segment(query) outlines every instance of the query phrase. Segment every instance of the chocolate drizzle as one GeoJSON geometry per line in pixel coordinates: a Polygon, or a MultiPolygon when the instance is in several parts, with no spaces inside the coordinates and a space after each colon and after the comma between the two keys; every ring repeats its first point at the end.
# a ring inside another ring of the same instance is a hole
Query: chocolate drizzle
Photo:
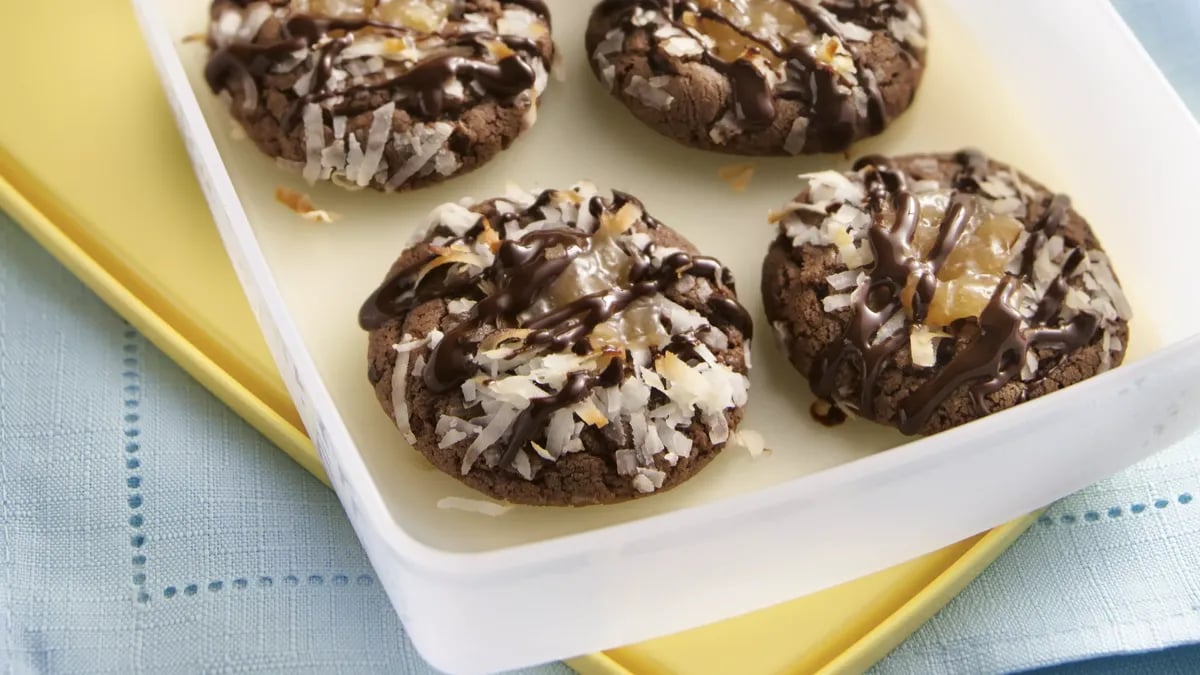
{"type": "MultiPolygon", "coordinates": [[[[366,19],[344,19],[295,13],[281,25],[279,37],[269,42],[235,42],[212,51],[205,69],[206,81],[214,93],[222,91],[235,76],[259,78],[267,74],[273,65],[306,50],[317,54],[308,93],[292,99],[280,122],[286,127],[295,128],[304,105],[336,98],[340,100],[333,106],[335,114],[351,115],[363,112],[372,92],[387,92],[412,114],[431,121],[460,111],[459,107],[450,105],[443,93],[445,84],[453,79],[477,84],[485,94],[507,101],[534,86],[537,77],[530,59],[542,57],[538,44],[525,38],[487,33],[461,33],[452,20],[438,33],[429,34],[398,24],[366,19]],[[372,82],[356,84],[337,90],[330,89],[329,85],[337,56],[354,42],[362,30],[393,37],[441,38],[444,42],[438,53],[421,60],[399,75],[372,82]],[[487,42],[500,42],[513,52],[492,63],[483,58],[487,42]]],[[[522,6],[549,22],[549,11],[542,0],[506,0],[507,4],[522,6]]]]}
{"type": "MultiPolygon", "coordinates": [[[[908,191],[906,176],[883,157],[866,157],[855,163],[855,171],[864,171],[868,193],[867,208],[873,219],[867,234],[876,260],[868,272],[866,292],[860,292],[851,307],[844,335],[825,349],[813,363],[811,377],[814,393],[823,400],[836,400],[839,374],[848,366],[859,372],[859,399],[854,403],[865,417],[874,417],[879,377],[897,351],[908,343],[908,331],[901,330],[882,340],[875,340],[876,333],[895,312],[904,312],[900,292],[913,280],[915,288],[909,320],[922,323],[936,287],[938,271],[945,265],[979,201],[973,195],[989,162],[977,152],[960,152],[955,158],[961,166],[952,183],[955,191],[940,223],[938,237],[927,257],[913,249],[913,236],[920,219],[919,201],[908,191]],[[892,215],[887,218],[889,201],[892,215]]],[[[1099,327],[1099,316],[1082,312],[1064,324],[1055,325],[1070,280],[1088,256],[1081,247],[1071,251],[1031,317],[1022,316],[1017,301],[1023,278],[1030,279],[1037,249],[1064,224],[1069,202],[1064,196],[1055,196],[1035,223],[1022,256],[1022,275],[1005,275],[978,318],[980,333],[900,403],[897,423],[903,433],[918,434],[946,399],[965,385],[981,415],[988,413],[986,398],[1020,374],[1030,348],[1049,348],[1064,352],[1087,346],[1099,327]]]]}
{"type": "MultiPolygon", "coordinates": [[[[703,29],[690,27],[684,20],[685,14],[723,25],[753,45],[746,54],[732,61],[725,60],[707,49],[701,57],[703,63],[725,75],[730,83],[735,114],[747,130],[758,130],[770,127],[776,118],[776,98],[795,98],[807,106],[810,125],[824,130],[829,150],[844,147],[856,138],[881,132],[890,119],[876,74],[867,67],[858,46],[847,38],[840,26],[840,22],[851,22],[877,30],[887,30],[886,17],[901,14],[900,4],[892,1],[816,3],[799,0],[782,0],[779,4],[787,6],[804,20],[815,35],[827,35],[837,38],[850,55],[867,103],[865,114],[859,110],[850,87],[838,83],[838,74],[810,52],[810,45],[791,42],[783,35],[765,36],[740,26],[722,13],[700,5],[697,0],[606,0],[597,7],[596,15],[605,17],[609,25],[623,21],[626,32],[634,29],[631,19],[636,8],[658,11],[676,29],[693,35],[703,29]],[[767,54],[786,64],[785,76],[803,85],[800,89],[776,92],[754,58],[767,54]]],[[[659,38],[651,34],[651,55],[660,53],[659,38]]],[[[651,58],[651,64],[660,63],[656,70],[663,71],[665,60],[651,58]]]]}
{"type": "Polygon", "coordinates": [[[532,399],[526,409],[522,411],[513,425],[512,432],[500,460],[501,467],[510,465],[520,450],[540,432],[545,429],[547,423],[554,412],[579,403],[587,397],[595,386],[614,386],[620,382],[622,371],[621,361],[613,358],[608,367],[598,376],[581,370],[569,373],[563,387],[557,393],[544,397],[532,399]]]}
{"type": "MultiPolygon", "coordinates": [[[[684,275],[707,279],[715,289],[706,303],[690,308],[704,316],[713,326],[729,326],[748,340],[752,337],[752,319],[734,297],[734,283],[730,271],[713,258],[675,251],[655,262],[650,247],[641,251],[621,239],[617,245],[631,258],[625,281],[619,285],[579,297],[536,316],[526,316],[543,293],[582,255],[592,250],[596,235],[566,227],[529,232],[519,240],[500,239],[491,266],[468,275],[442,272],[449,264],[420,277],[436,254],[424,255],[396,272],[371,294],[360,310],[359,323],[365,330],[377,330],[425,302],[463,297],[480,297],[465,318],[448,330],[432,350],[421,375],[426,388],[436,393],[452,392],[478,371],[474,358],[483,335],[496,328],[526,329],[521,349],[586,354],[594,351],[588,340],[595,328],[621,313],[635,301],[664,293],[684,275]]],[[[561,391],[532,401],[517,420],[501,464],[507,465],[555,411],[581,402],[595,387],[619,384],[627,355],[604,350],[598,358],[610,360],[600,374],[571,373],[561,391]]],[[[637,200],[616,191],[612,202],[595,196],[579,206],[598,218],[617,212],[622,204],[637,200]]],[[[504,216],[522,225],[541,218],[540,211],[555,192],[546,190],[525,211],[504,216]]],[[[477,240],[495,213],[485,204],[477,225],[445,246],[477,240]]],[[[674,338],[665,349],[687,356],[695,346],[674,338]]],[[[641,219],[647,229],[657,228],[657,222],[644,213],[641,219]]]]}

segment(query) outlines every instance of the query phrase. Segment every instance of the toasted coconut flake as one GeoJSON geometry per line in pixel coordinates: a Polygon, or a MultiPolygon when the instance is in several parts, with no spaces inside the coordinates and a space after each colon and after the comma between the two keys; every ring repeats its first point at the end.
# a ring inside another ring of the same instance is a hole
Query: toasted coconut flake
{"type": "Polygon", "coordinates": [[[440,204],[430,213],[429,222],[430,227],[443,226],[449,229],[457,236],[465,234],[479,219],[481,215],[470,210],[466,207],[452,202],[440,204]]]}
{"type": "Polygon", "coordinates": [[[325,223],[332,223],[339,217],[337,214],[317,208],[307,195],[298,192],[278,185],[275,190],[275,200],[299,215],[307,221],[325,223]]]}
{"type": "Polygon", "coordinates": [[[1101,345],[1101,358],[1100,371],[1105,372],[1111,369],[1112,365],[1112,337],[1110,332],[1105,330],[1102,336],[1101,345]]]}
{"type": "Polygon", "coordinates": [[[572,409],[575,414],[588,425],[598,428],[603,428],[608,425],[610,420],[603,414],[592,399],[588,398],[575,405],[572,409]]]}
{"type": "Polygon", "coordinates": [[[437,502],[437,508],[445,510],[455,510],[479,514],[491,517],[497,517],[503,515],[512,509],[514,505],[497,503],[483,500],[455,497],[444,497],[437,502]]]}
{"type": "Polygon", "coordinates": [[[906,313],[901,309],[896,309],[877,331],[871,343],[873,345],[881,343],[894,335],[902,329],[906,321],[906,313]]]}
{"type": "Polygon", "coordinates": [[[888,22],[889,31],[899,40],[908,44],[917,49],[923,49],[926,45],[926,38],[920,31],[921,24],[918,13],[910,10],[905,18],[891,17],[888,22]]]}
{"type": "Polygon", "coordinates": [[[657,82],[658,78],[647,79],[635,74],[631,76],[629,81],[625,88],[625,93],[635,98],[647,107],[657,110],[665,110],[671,107],[675,98],[661,87],[662,82],[657,82]]]}
{"type": "MultiPolygon", "coordinates": [[[[811,205],[793,201],[779,209],[771,210],[768,214],[768,223],[771,225],[777,225],[783,221],[795,215],[798,210],[803,210],[811,208],[811,205]]],[[[823,213],[823,210],[819,212],[823,213]]]]}
{"type": "Polygon", "coordinates": [[[321,154],[325,147],[323,113],[321,107],[315,103],[310,103],[305,106],[302,117],[305,134],[306,150],[306,161],[303,171],[303,177],[310,184],[315,183],[320,177],[322,169],[321,164],[321,154]]]}
{"type": "Polygon", "coordinates": [[[723,412],[716,412],[716,413],[706,416],[704,421],[709,430],[708,434],[711,442],[716,445],[726,443],[730,437],[730,429],[728,420],[723,412]]]}
{"type": "Polygon", "coordinates": [[[693,444],[692,439],[685,434],[681,432],[668,422],[663,420],[658,420],[656,424],[659,437],[662,441],[666,450],[677,457],[686,458],[690,457],[693,444]]]}
{"type": "Polygon", "coordinates": [[[1033,349],[1026,350],[1026,359],[1021,371],[1020,375],[1021,381],[1031,381],[1036,376],[1039,366],[1039,360],[1033,349]]]}
{"type": "Polygon", "coordinates": [[[512,466],[523,479],[527,480],[533,480],[535,471],[528,454],[523,450],[518,450],[513,460],[512,466]]]}
{"type": "Polygon", "coordinates": [[[755,172],[755,167],[753,163],[739,163],[737,164],[727,165],[718,169],[717,173],[720,178],[728,183],[735,192],[743,192],[748,186],[755,172]]]}
{"type": "Polygon", "coordinates": [[[540,457],[548,461],[555,461],[555,456],[551,455],[547,449],[535,442],[531,441],[530,445],[536,454],[540,457]]]}
{"type": "Polygon", "coordinates": [[[653,493],[656,489],[651,480],[645,475],[640,473],[633,478],[632,483],[633,487],[639,492],[643,494],[648,494],[653,493]]]}
{"type": "Polygon", "coordinates": [[[460,470],[463,475],[468,474],[474,463],[484,451],[499,441],[509,429],[519,413],[515,408],[504,408],[496,413],[476,438],[464,456],[460,470]]]}
{"type": "Polygon", "coordinates": [[[635,203],[631,201],[626,203],[614,214],[605,213],[601,215],[599,233],[605,236],[614,238],[626,232],[643,217],[642,209],[635,203]]]}
{"type": "Polygon", "coordinates": [[[637,458],[634,450],[627,448],[619,449],[614,453],[614,459],[618,475],[627,476],[637,474],[637,458]]]}
{"type": "MultiPolygon", "coordinates": [[[[605,65],[600,68],[601,76],[608,89],[612,90],[615,88],[616,80],[615,82],[616,70],[614,65],[605,65]]],[[[598,61],[604,61],[604,59],[598,59],[598,61]]]]}
{"type": "Polygon", "coordinates": [[[666,379],[671,381],[672,385],[668,391],[670,393],[678,388],[688,389],[690,394],[697,395],[708,387],[708,383],[703,376],[672,352],[666,352],[655,362],[655,370],[666,379]]]}
{"type": "Polygon", "coordinates": [[[807,141],[807,136],[810,120],[806,117],[800,116],[794,121],[787,137],[784,143],[784,149],[788,154],[797,155],[802,153],[807,141]]]}
{"type": "Polygon", "coordinates": [[[437,251],[439,255],[422,267],[414,283],[419,284],[424,277],[436,268],[449,264],[464,264],[480,268],[487,267],[488,263],[480,256],[474,252],[452,247],[448,249],[441,249],[437,251]]]}
{"type": "Polygon", "coordinates": [[[735,444],[744,448],[751,457],[756,459],[771,452],[765,448],[765,440],[761,433],[747,429],[742,429],[734,434],[733,439],[735,444]]]}
{"type": "Polygon", "coordinates": [[[927,368],[935,366],[937,361],[937,339],[951,337],[943,332],[934,330],[922,325],[914,325],[910,331],[910,346],[911,358],[914,365],[927,368]]]}
{"type": "Polygon", "coordinates": [[[852,181],[840,172],[832,170],[819,171],[798,176],[807,182],[813,204],[830,202],[835,200],[850,203],[859,203],[865,200],[865,192],[863,186],[852,181]]]}
{"type": "Polygon", "coordinates": [[[645,467],[639,467],[637,470],[639,475],[647,478],[654,489],[661,488],[665,481],[666,477],[666,473],[657,469],[645,467]]]}
{"type": "Polygon", "coordinates": [[[233,10],[224,10],[217,18],[211,27],[212,36],[218,47],[225,46],[234,38],[243,20],[240,12],[233,10]]]}
{"type": "Polygon", "coordinates": [[[661,43],[663,50],[668,54],[678,58],[692,56],[698,56],[704,53],[704,47],[696,40],[688,36],[682,35],[669,37],[661,43]]]}
{"type": "Polygon", "coordinates": [[[441,438],[438,442],[439,449],[444,449],[452,446],[463,440],[467,439],[470,436],[465,432],[459,429],[449,429],[441,438]]]}
{"type": "Polygon", "coordinates": [[[546,433],[547,449],[551,454],[558,456],[566,453],[569,444],[575,431],[574,413],[567,409],[560,409],[551,416],[546,433]]]}
{"type": "Polygon", "coordinates": [[[809,50],[818,65],[826,68],[838,76],[844,83],[854,85],[858,83],[856,76],[857,70],[853,57],[838,37],[830,35],[822,35],[809,50]]]}
{"type": "Polygon", "coordinates": [[[404,334],[400,343],[393,345],[393,349],[397,352],[397,356],[392,375],[392,385],[393,413],[397,427],[405,438],[411,444],[415,444],[417,440],[410,427],[406,397],[407,378],[410,355],[412,351],[428,343],[427,339],[414,339],[410,334],[404,334]]]}
{"type": "Polygon", "coordinates": [[[832,313],[842,309],[849,308],[854,302],[853,296],[849,293],[843,293],[825,296],[822,301],[822,305],[825,312],[832,313]]]}
{"type": "Polygon", "coordinates": [[[621,29],[617,28],[609,31],[600,44],[596,44],[594,56],[607,56],[621,51],[625,46],[625,31],[621,29]]]}
{"type": "Polygon", "coordinates": [[[527,376],[513,375],[506,377],[502,377],[492,381],[486,385],[487,390],[497,398],[515,407],[522,408],[527,407],[531,400],[545,396],[546,392],[527,376]]]}
{"type": "Polygon", "coordinates": [[[1089,256],[1092,263],[1091,270],[1096,280],[1112,300],[1119,317],[1123,320],[1127,321],[1132,318],[1133,312],[1124,292],[1116,280],[1107,256],[1103,251],[1094,250],[1089,252],[1089,256]]]}
{"type": "Polygon", "coordinates": [[[321,156],[322,174],[322,178],[326,179],[336,172],[344,172],[346,167],[347,157],[344,143],[340,137],[335,137],[334,142],[322,150],[321,156]]]}
{"type": "Polygon", "coordinates": [[[845,291],[857,287],[865,277],[864,273],[853,270],[848,270],[829,275],[825,280],[833,291],[845,291]]]}
{"type": "Polygon", "coordinates": [[[824,233],[837,248],[839,253],[847,267],[853,270],[867,265],[874,261],[873,252],[866,243],[860,249],[856,244],[854,238],[849,231],[847,223],[837,217],[830,217],[825,222],[823,226],[824,233]]]}
{"type": "Polygon", "coordinates": [[[700,358],[705,362],[711,365],[716,365],[718,362],[715,355],[712,352],[702,341],[694,345],[693,349],[700,358]]]}
{"type": "Polygon", "coordinates": [[[872,39],[873,35],[872,31],[855,23],[849,22],[844,22],[837,20],[836,16],[830,15],[826,15],[825,20],[836,26],[838,30],[848,41],[861,42],[868,42],[872,39]]]}
{"type": "Polygon", "coordinates": [[[744,130],[736,112],[734,110],[730,110],[714,123],[709,132],[709,138],[715,143],[722,145],[726,144],[729,140],[741,134],[744,130]]]}
{"type": "Polygon", "coordinates": [[[398,188],[429,164],[440,153],[452,152],[446,147],[446,143],[453,133],[455,128],[452,124],[440,121],[429,125],[418,125],[408,131],[405,137],[396,136],[393,141],[401,152],[411,153],[409,159],[397,169],[385,187],[391,191],[398,188]]]}
{"type": "Polygon", "coordinates": [[[497,61],[513,56],[515,54],[511,48],[503,42],[496,40],[481,40],[482,43],[492,57],[497,61]]]}
{"type": "Polygon", "coordinates": [[[524,8],[505,9],[502,15],[497,21],[497,32],[502,35],[514,35],[534,40],[547,34],[547,28],[535,14],[524,8]]]}
{"type": "Polygon", "coordinates": [[[369,129],[365,152],[361,161],[356,167],[357,171],[348,177],[361,187],[367,187],[380,167],[386,145],[391,135],[392,120],[396,107],[395,102],[389,102],[374,111],[371,125],[369,129]]]}
{"type": "Polygon", "coordinates": [[[461,298],[456,298],[447,302],[447,312],[454,316],[462,316],[468,314],[472,309],[476,303],[472,300],[461,298]]]}

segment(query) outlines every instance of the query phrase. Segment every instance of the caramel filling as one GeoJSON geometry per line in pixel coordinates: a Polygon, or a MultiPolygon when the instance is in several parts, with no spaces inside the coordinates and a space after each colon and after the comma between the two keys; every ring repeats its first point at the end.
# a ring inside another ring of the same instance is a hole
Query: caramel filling
{"type": "Polygon", "coordinates": [[[699,0],[698,5],[703,11],[719,15],[723,19],[718,19],[687,13],[683,16],[684,24],[710,37],[715,43],[711,50],[720,59],[731,62],[743,57],[747,52],[760,54],[773,65],[778,65],[780,60],[774,51],[784,51],[789,43],[807,30],[807,24],[803,17],[791,7],[787,0],[699,0]]]}
{"type": "MultiPolygon", "coordinates": [[[[586,296],[629,285],[629,274],[634,260],[618,245],[618,233],[608,233],[603,226],[592,239],[590,249],[575,257],[571,264],[547,289],[530,315],[534,317],[562,308],[586,296]]],[[[594,349],[613,348],[620,349],[667,345],[671,338],[664,327],[654,298],[639,298],[608,320],[596,326],[588,337],[594,349]]]]}
{"type": "MultiPolygon", "coordinates": [[[[983,200],[977,200],[974,213],[937,276],[936,288],[925,321],[928,326],[945,326],[960,318],[979,317],[1003,279],[1006,266],[1018,252],[1016,248],[1023,226],[1011,216],[992,214],[983,200]]],[[[938,195],[933,198],[922,197],[921,219],[914,233],[912,249],[923,261],[928,259],[937,239],[948,201],[948,195],[938,195]]],[[[916,280],[912,276],[900,299],[911,316],[916,280]]]]}

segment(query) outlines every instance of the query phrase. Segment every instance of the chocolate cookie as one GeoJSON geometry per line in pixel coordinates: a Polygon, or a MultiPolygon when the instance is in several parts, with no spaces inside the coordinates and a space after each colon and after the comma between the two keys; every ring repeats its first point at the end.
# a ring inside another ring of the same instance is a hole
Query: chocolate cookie
{"type": "Polygon", "coordinates": [[[548,10],[542,0],[214,0],[208,41],[211,51],[204,75],[213,91],[227,98],[232,113],[258,147],[281,165],[301,173],[308,183],[329,179],[349,189],[405,190],[431,184],[476,168],[501,151],[535,121],[537,107],[554,54],[548,10]]]}
{"type": "Polygon", "coordinates": [[[849,174],[829,171],[808,175],[808,187],[775,218],[780,231],[765,260],[762,284],[767,314],[789,359],[808,378],[817,397],[835,405],[826,419],[850,413],[896,427],[908,434],[937,432],[1065,387],[1121,364],[1126,349],[1131,311],[1107,257],[1091,229],[1063,194],[1054,194],[1016,170],[971,150],[952,155],[918,155],[896,158],[864,157],[849,174]]]}
{"type": "Polygon", "coordinates": [[[541,505],[582,505],[622,501],[676,486],[702,468],[721,450],[738,424],[747,397],[751,319],[736,299],[733,275],[715,259],[701,256],[689,242],[648,215],[639,200],[618,191],[607,199],[583,183],[570,190],[547,190],[535,196],[513,188],[506,196],[467,207],[451,203],[438,208],[416,242],[403,253],[360,312],[360,324],[370,332],[369,378],[383,407],[414,446],[438,468],[491,497],[517,503],[541,505]]]}
{"type": "Polygon", "coordinates": [[[692,147],[746,155],[790,155],[842,151],[856,140],[879,133],[910,105],[923,71],[925,42],[922,16],[912,0],[602,0],[592,13],[586,43],[593,71],[638,118],[665,135],[692,147]]]}

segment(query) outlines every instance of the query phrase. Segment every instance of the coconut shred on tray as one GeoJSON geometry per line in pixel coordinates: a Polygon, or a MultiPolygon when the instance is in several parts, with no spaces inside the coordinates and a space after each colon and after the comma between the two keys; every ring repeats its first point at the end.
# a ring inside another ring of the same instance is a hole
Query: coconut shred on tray
{"type": "Polygon", "coordinates": [[[476,168],[492,158],[535,122],[539,99],[547,85],[549,68],[555,56],[548,9],[539,0],[458,2],[399,0],[374,2],[343,0],[214,0],[208,42],[211,52],[204,74],[211,88],[228,102],[231,113],[263,152],[276,158],[278,165],[300,172],[309,183],[327,179],[350,189],[404,190],[431,184],[476,168]]]}
{"type": "Polygon", "coordinates": [[[445,204],[433,212],[429,226],[401,256],[382,285],[364,305],[360,323],[372,333],[368,372],[382,405],[415,448],[439,468],[492,497],[516,503],[570,505],[616,502],[676,486],[708,463],[734,436],[748,392],[750,317],[737,301],[731,273],[716,260],[699,255],[689,242],[647,214],[638,199],[620,192],[604,198],[588,183],[569,190],[547,190],[535,195],[511,188],[506,196],[471,205],[445,204]]]}

